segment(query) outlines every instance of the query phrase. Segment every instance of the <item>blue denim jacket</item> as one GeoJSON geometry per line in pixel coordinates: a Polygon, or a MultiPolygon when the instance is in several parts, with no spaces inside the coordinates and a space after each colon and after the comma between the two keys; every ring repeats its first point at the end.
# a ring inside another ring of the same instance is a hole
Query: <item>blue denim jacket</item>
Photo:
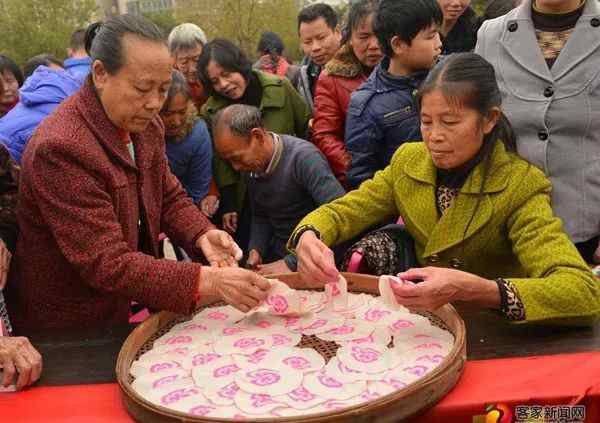
{"type": "Polygon", "coordinates": [[[383,169],[388,165],[396,149],[406,141],[421,141],[419,113],[413,99],[416,91],[427,75],[428,71],[420,71],[407,77],[399,77],[391,75],[387,72],[389,65],[389,58],[384,58],[365,82],[352,94],[347,116],[345,132],[345,142],[352,159],[351,166],[347,174],[349,186],[356,188],[364,181],[373,177],[376,171],[383,169]]]}

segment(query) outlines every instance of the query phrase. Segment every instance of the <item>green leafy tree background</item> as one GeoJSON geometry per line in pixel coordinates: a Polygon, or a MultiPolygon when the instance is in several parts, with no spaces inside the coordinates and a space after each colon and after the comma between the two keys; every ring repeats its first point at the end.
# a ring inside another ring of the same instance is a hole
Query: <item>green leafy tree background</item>
{"type": "Polygon", "coordinates": [[[71,34],[76,29],[87,26],[96,10],[96,4],[94,0],[0,0],[0,51],[22,64],[29,58],[35,55],[43,53],[50,53],[55,55],[59,58],[65,58],[71,34]]]}
{"type": "MultiPolygon", "coordinates": [[[[145,16],[153,21],[167,33],[180,22],[194,22],[205,30],[209,39],[216,37],[228,38],[237,44],[253,59],[257,58],[256,46],[262,31],[273,31],[280,35],[286,46],[285,55],[296,62],[302,58],[302,54],[298,38],[296,18],[300,9],[316,0],[177,0],[175,10],[146,14],[145,16]]],[[[65,58],[70,36],[75,29],[84,27],[99,16],[95,0],[0,0],[0,52],[11,57],[21,64],[34,55],[50,52],[60,58],[65,58]]],[[[348,2],[342,2],[337,8],[342,20],[348,8],[348,2]]],[[[485,0],[473,0],[473,6],[480,14],[483,10],[485,0]]]]}

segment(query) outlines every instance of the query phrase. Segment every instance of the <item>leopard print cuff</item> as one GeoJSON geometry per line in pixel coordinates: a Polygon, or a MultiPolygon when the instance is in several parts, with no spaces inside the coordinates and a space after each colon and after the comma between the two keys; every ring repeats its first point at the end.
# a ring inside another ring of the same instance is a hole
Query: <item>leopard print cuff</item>
{"type": "Polygon", "coordinates": [[[501,302],[500,309],[503,314],[511,321],[518,321],[525,320],[525,309],[515,286],[510,282],[499,277],[496,282],[500,291],[501,302]]]}

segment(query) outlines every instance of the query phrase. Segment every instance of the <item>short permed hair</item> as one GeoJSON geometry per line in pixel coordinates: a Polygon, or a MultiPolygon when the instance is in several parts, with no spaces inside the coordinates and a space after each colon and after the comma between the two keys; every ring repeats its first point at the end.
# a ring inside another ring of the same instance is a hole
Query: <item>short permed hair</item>
{"type": "Polygon", "coordinates": [[[338,16],[334,9],[330,6],[324,3],[317,3],[312,5],[308,6],[301,10],[298,16],[297,22],[298,22],[297,26],[299,31],[301,23],[310,23],[320,18],[324,19],[328,27],[334,31],[338,24],[338,16]]]}
{"type": "Polygon", "coordinates": [[[393,56],[393,50],[391,44],[391,40],[396,36],[410,45],[412,41],[419,32],[433,25],[441,25],[443,20],[443,14],[441,8],[436,0],[381,0],[375,15],[373,22],[373,29],[378,39],[381,48],[384,54],[389,57],[393,56]]]}
{"type": "Polygon", "coordinates": [[[186,50],[195,48],[199,44],[203,47],[207,42],[207,38],[205,33],[201,28],[194,24],[190,23],[184,23],[174,28],[169,35],[168,40],[168,46],[169,50],[172,55],[176,53],[180,49],[186,50]]]}

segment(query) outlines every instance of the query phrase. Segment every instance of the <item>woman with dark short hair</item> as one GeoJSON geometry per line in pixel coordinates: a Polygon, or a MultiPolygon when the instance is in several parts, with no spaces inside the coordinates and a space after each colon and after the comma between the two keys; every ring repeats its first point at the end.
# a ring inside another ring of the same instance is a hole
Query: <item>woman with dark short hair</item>
{"type": "Polygon", "coordinates": [[[276,32],[266,31],[262,33],[257,46],[257,51],[260,55],[259,60],[252,66],[257,70],[287,78],[294,86],[297,84],[300,70],[299,66],[291,64],[283,55],[285,47],[283,41],[276,32]]]}
{"type": "Polygon", "coordinates": [[[2,97],[0,97],[0,118],[10,111],[19,102],[19,88],[24,84],[24,77],[22,72],[18,65],[13,60],[7,56],[0,54],[0,78],[2,81],[4,89],[2,97]]]}
{"type": "Polygon", "coordinates": [[[296,250],[299,258],[298,270],[305,279],[334,282],[338,276],[329,247],[350,239],[374,224],[398,215],[403,217],[407,230],[413,238],[418,262],[422,268],[414,268],[398,275],[403,281],[392,285],[398,303],[411,309],[432,311],[449,302],[464,301],[480,307],[494,309],[511,322],[580,325],[594,324],[600,315],[600,284],[562,229],[561,220],[553,214],[550,202],[551,183],[540,170],[515,154],[516,137],[501,108],[502,97],[492,65],[476,53],[454,54],[433,69],[420,89],[416,100],[419,104],[423,142],[407,143],[398,148],[389,166],[355,190],[308,215],[297,227],[289,242],[289,247],[296,250]]]}
{"type": "MultiPolygon", "coordinates": [[[[252,65],[243,51],[226,39],[215,39],[205,46],[198,63],[199,77],[211,96],[202,109],[202,114],[210,126],[218,111],[232,104],[244,104],[258,107],[262,113],[266,129],[275,133],[291,135],[301,138],[305,137],[310,117],[309,109],[298,93],[287,79],[252,69],[252,65]]],[[[224,228],[231,233],[235,233],[236,240],[244,250],[247,245],[249,233],[249,213],[246,195],[246,185],[237,171],[215,153],[213,163],[213,175],[221,195],[224,228]]]]}
{"type": "Polygon", "coordinates": [[[262,277],[236,267],[242,253],[227,233],[215,229],[189,198],[169,168],[165,152],[164,127],[159,115],[171,85],[172,60],[161,32],[154,24],[141,17],[122,15],[89,27],[86,36],[86,47],[93,61],[91,72],[81,90],[60,105],[38,128],[23,156],[17,215],[20,231],[7,297],[11,307],[13,324],[18,331],[32,329],[105,327],[128,322],[129,303],[133,300],[152,308],[190,314],[206,298],[219,298],[243,311],[248,311],[265,298],[269,283],[262,277]],[[212,267],[190,262],[178,262],[160,259],[159,233],[164,233],[190,255],[195,255],[209,263],[212,267]]]}

